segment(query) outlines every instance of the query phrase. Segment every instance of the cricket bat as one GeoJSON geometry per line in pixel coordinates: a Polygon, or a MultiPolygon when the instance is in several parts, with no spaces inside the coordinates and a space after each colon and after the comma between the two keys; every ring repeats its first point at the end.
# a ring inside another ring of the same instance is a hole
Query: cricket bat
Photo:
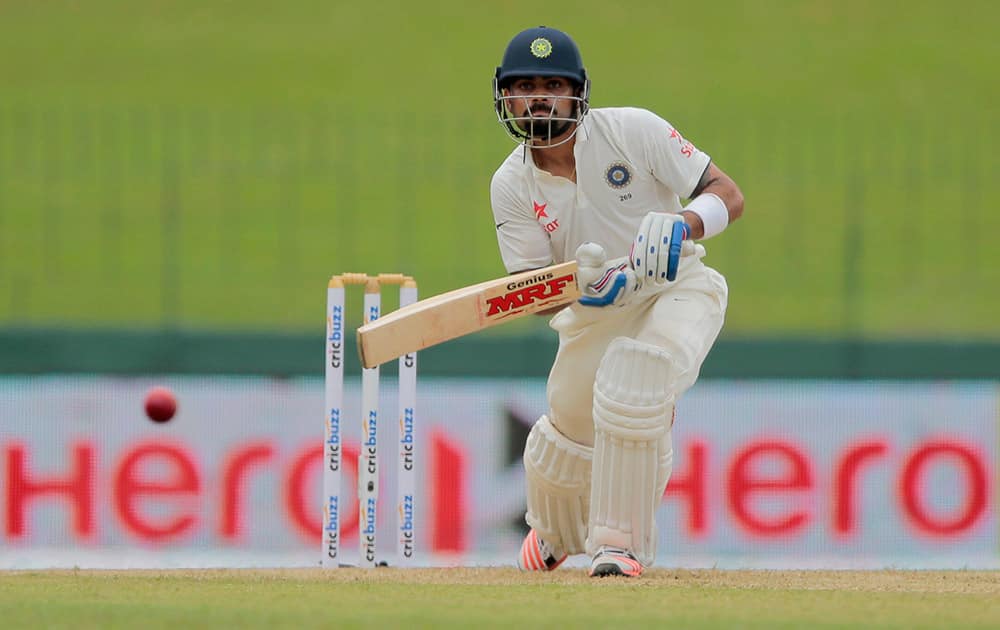
{"type": "Polygon", "coordinates": [[[567,304],[578,299],[581,293],[578,283],[576,260],[491,280],[431,297],[403,307],[358,328],[357,333],[357,345],[362,365],[366,368],[371,368],[409,353],[414,352],[505,322],[547,309],[567,304]]]}

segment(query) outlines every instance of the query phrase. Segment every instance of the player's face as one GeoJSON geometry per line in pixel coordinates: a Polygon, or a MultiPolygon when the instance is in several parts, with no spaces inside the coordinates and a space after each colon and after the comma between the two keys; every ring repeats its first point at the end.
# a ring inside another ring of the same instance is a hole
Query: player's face
{"type": "Polygon", "coordinates": [[[576,97],[574,84],[567,79],[560,77],[525,77],[515,79],[504,92],[506,106],[517,126],[532,138],[551,140],[558,138],[571,130],[575,116],[575,100],[569,97],[576,97]]]}

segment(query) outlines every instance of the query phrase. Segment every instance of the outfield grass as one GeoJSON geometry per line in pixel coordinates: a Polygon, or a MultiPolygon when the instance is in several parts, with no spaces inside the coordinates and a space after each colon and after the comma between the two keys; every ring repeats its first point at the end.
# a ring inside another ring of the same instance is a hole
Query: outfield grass
{"type": "Polygon", "coordinates": [[[313,0],[143,3],[14,0],[0,4],[0,73],[5,81],[0,107],[0,324],[151,325],[302,330],[318,326],[327,275],[345,270],[399,270],[417,276],[426,295],[501,274],[488,202],[488,178],[511,146],[492,114],[489,80],[507,39],[520,28],[542,22],[565,28],[579,40],[594,83],[594,106],[636,104],[662,113],[736,178],[747,195],[746,218],[710,244],[710,261],[728,277],[732,292],[727,333],[807,333],[882,336],[998,336],[1000,268],[1000,251],[989,242],[1000,223],[988,185],[999,166],[988,140],[996,134],[1000,83],[988,79],[1000,64],[997,3],[966,0],[959,10],[934,0],[894,2],[784,0],[715,2],[710,16],[699,3],[632,2],[627,9],[595,0],[531,8],[451,0],[417,5],[406,2],[327,3],[313,0]]]}
{"type": "Polygon", "coordinates": [[[19,572],[0,574],[0,604],[5,628],[38,627],[137,627],[160,628],[242,627],[249,628],[298,627],[642,627],[721,628],[881,627],[886,628],[987,628],[1000,626],[1000,572],[883,571],[879,572],[653,570],[639,580],[587,578],[581,569],[548,575],[523,575],[513,569],[485,568],[479,569],[347,570],[326,573],[316,570],[69,572],[19,572]]]}

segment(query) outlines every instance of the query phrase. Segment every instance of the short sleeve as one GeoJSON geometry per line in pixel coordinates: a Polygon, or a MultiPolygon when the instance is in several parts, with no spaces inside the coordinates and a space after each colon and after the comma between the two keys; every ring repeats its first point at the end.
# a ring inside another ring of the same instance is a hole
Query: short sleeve
{"type": "Polygon", "coordinates": [[[633,110],[637,124],[628,125],[629,144],[639,149],[646,160],[653,176],[681,198],[690,197],[711,160],[709,155],[701,151],[691,142],[687,140],[669,122],[646,110],[638,109],[633,110]]]}
{"type": "Polygon", "coordinates": [[[550,239],[535,219],[529,200],[518,192],[516,179],[501,170],[495,174],[491,183],[491,201],[501,257],[508,272],[513,273],[548,266],[552,261],[550,239]]]}

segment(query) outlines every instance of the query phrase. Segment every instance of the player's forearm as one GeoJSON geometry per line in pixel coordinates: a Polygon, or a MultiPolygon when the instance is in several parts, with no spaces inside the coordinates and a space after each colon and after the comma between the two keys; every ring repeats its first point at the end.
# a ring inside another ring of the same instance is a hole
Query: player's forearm
{"type": "Polygon", "coordinates": [[[705,192],[714,194],[721,198],[726,206],[729,216],[729,223],[732,223],[742,216],[744,208],[744,197],[742,192],[736,183],[727,176],[723,175],[723,177],[712,185],[706,188],[705,192]]]}
{"type": "Polygon", "coordinates": [[[684,218],[685,222],[690,228],[691,230],[689,238],[696,240],[702,238],[704,234],[704,224],[700,216],[693,212],[689,211],[682,211],[681,214],[684,218]]]}
{"type": "MultiPolygon", "coordinates": [[[[742,192],[736,183],[720,169],[713,164],[710,164],[692,195],[692,199],[697,199],[700,195],[712,194],[722,201],[728,215],[728,222],[724,214],[722,218],[722,227],[735,221],[742,215],[744,207],[744,198],[742,192]]],[[[686,209],[682,214],[691,229],[691,237],[696,240],[705,237],[705,226],[702,217],[697,213],[686,209]]]]}

